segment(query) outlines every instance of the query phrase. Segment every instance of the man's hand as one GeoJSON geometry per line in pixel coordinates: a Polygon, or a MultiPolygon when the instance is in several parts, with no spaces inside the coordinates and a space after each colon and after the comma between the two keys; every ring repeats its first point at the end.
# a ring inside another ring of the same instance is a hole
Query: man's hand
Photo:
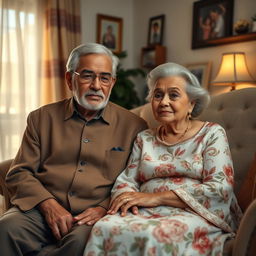
{"type": "Polygon", "coordinates": [[[39,208],[41,212],[45,217],[47,223],[52,231],[54,236],[59,240],[68,233],[71,229],[73,225],[73,218],[71,214],[64,208],[54,199],[51,198],[44,201],[39,204],[39,208]]]}
{"type": "Polygon", "coordinates": [[[82,225],[84,224],[89,225],[93,225],[101,218],[106,215],[107,211],[102,207],[100,206],[96,206],[98,207],[90,208],[89,208],[84,211],[80,214],[74,217],[74,223],[75,221],[78,225],[82,225]]]}

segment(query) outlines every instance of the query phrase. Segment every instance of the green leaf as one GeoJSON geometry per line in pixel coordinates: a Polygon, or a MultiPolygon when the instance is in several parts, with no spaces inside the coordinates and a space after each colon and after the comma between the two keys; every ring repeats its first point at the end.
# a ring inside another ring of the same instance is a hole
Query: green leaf
{"type": "Polygon", "coordinates": [[[130,248],[130,252],[135,252],[138,248],[137,243],[133,243],[130,248]]]}
{"type": "MultiPolygon", "coordinates": [[[[140,100],[135,89],[135,85],[131,78],[132,77],[140,76],[145,77],[146,74],[145,74],[144,70],[139,68],[125,69],[119,64],[117,68],[117,79],[112,91],[110,98],[110,102],[111,101],[119,105],[128,109],[130,109],[136,107],[140,105],[140,100]]],[[[127,57],[127,53],[128,52],[124,51],[115,55],[121,59],[127,57]]]]}
{"type": "Polygon", "coordinates": [[[166,253],[171,253],[173,251],[173,247],[172,244],[165,244],[164,249],[166,253]]]}
{"type": "Polygon", "coordinates": [[[114,54],[117,56],[117,57],[121,59],[127,57],[127,52],[125,51],[123,51],[119,53],[114,54]]]}
{"type": "Polygon", "coordinates": [[[119,247],[121,244],[121,242],[116,242],[115,244],[114,242],[114,247],[110,250],[112,251],[116,251],[119,247]]]}
{"type": "Polygon", "coordinates": [[[101,250],[103,250],[103,245],[95,245],[101,250]]]}

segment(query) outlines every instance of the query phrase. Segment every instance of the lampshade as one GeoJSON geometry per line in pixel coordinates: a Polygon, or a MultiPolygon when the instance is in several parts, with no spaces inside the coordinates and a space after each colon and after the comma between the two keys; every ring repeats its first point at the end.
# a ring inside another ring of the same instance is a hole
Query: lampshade
{"type": "Polygon", "coordinates": [[[241,83],[255,83],[256,81],[253,79],[248,70],[246,62],[245,53],[241,52],[231,52],[229,53],[223,53],[220,67],[216,77],[213,81],[213,85],[228,86],[232,86],[231,90],[235,89],[235,86],[241,83]]]}

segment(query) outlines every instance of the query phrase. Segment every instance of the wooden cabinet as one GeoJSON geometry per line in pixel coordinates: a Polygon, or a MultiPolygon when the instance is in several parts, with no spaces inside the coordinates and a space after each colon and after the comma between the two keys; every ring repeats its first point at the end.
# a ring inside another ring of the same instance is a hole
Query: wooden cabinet
{"type": "Polygon", "coordinates": [[[154,45],[156,46],[143,47],[141,51],[141,65],[142,67],[151,69],[161,64],[165,63],[166,59],[166,47],[165,47],[161,45],[154,45]]]}

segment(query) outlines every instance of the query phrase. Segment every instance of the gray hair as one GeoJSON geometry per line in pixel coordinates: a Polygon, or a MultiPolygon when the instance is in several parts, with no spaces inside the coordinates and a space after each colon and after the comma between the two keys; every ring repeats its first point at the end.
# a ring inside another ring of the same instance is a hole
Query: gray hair
{"type": "Polygon", "coordinates": [[[104,46],[100,44],[94,43],[86,43],[81,45],[80,45],[72,50],[68,59],[66,66],[67,71],[74,71],[76,70],[79,63],[80,57],[83,56],[91,54],[104,54],[110,57],[110,58],[112,62],[112,76],[115,77],[116,75],[117,68],[119,61],[118,57],[115,56],[109,49],[104,46]]]}
{"type": "Polygon", "coordinates": [[[191,101],[195,101],[195,105],[191,114],[192,117],[198,117],[202,112],[208,105],[210,101],[210,97],[208,91],[202,88],[196,76],[191,73],[188,69],[178,64],[169,62],[169,63],[161,64],[155,68],[148,74],[147,78],[147,82],[149,90],[147,98],[150,101],[152,98],[154,89],[159,78],[167,77],[172,76],[179,76],[184,78],[186,82],[186,86],[185,89],[188,96],[191,101]]]}

